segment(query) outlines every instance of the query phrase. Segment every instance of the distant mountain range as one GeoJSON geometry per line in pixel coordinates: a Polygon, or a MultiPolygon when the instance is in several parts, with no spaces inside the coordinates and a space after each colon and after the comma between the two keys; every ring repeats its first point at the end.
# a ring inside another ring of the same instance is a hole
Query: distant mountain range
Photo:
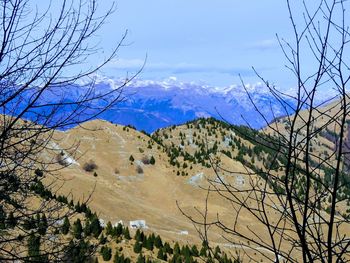
{"type": "MultiPolygon", "coordinates": [[[[163,81],[133,80],[124,87],[122,95],[125,99],[114,106],[110,108],[98,117],[117,124],[128,125],[132,125],[137,129],[151,133],[157,129],[173,125],[177,125],[201,117],[212,117],[238,125],[248,125],[254,128],[260,128],[264,126],[275,118],[286,114],[285,108],[286,104],[294,105],[294,101],[285,97],[285,103],[281,104],[270,92],[263,84],[248,85],[244,88],[238,85],[233,85],[226,87],[215,87],[194,83],[185,83],[178,81],[173,77],[163,81]],[[260,116],[256,109],[257,109],[264,115],[265,119],[260,116]],[[254,101],[254,106],[250,100],[254,101]]],[[[62,88],[63,90],[55,89],[55,92],[45,92],[43,101],[39,103],[58,102],[62,99],[69,102],[81,97],[86,88],[86,84],[82,83],[81,84],[62,88]]],[[[123,81],[100,77],[96,81],[95,94],[106,92],[120,87],[123,81]]],[[[103,107],[107,102],[102,100],[97,102],[91,106],[103,107]]],[[[75,109],[68,107],[59,110],[63,115],[75,109]]],[[[88,114],[93,114],[93,107],[88,109],[88,114]]],[[[30,113],[24,117],[31,119],[30,113]]],[[[43,110],[39,106],[37,110],[43,110]]]]}
{"type": "MultiPolygon", "coordinates": [[[[131,125],[135,127],[139,130],[143,130],[150,133],[160,128],[180,124],[201,117],[213,117],[219,119],[223,119],[233,124],[240,125],[249,125],[254,128],[260,128],[266,125],[266,120],[270,122],[275,118],[286,114],[284,107],[269,91],[264,85],[260,84],[245,86],[248,92],[255,105],[253,105],[245,89],[241,86],[234,85],[227,87],[214,87],[192,83],[185,83],[177,81],[175,78],[170,78],[164,81],[147,81],[137,80],[129,83],[123,92],[125,100],[101,115],[103,119],[116,123],[126,125],[131,125]],[[257,109],[265,116],[265,120],[260,116],[256,109],[257,109]]],[[[120,82],[109,79],[102,79],[96,82],[96,90],[112,89],[119,86],[120,82]]],[[[292,100],[285,98],[288,103],[295,104],[292,100]]]]}

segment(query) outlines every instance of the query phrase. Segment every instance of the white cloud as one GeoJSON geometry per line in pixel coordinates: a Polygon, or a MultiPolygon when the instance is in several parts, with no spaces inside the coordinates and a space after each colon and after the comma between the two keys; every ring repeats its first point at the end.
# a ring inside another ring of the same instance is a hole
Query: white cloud
{"type": "Polygon", "coordinates": [[[265,40],[261,40],[250,44],[247,46],[251,49],[265,50],[270,49],[275,49],[279,47],[279,43],[278,43],[277,39],[263,39],[265,40]]]}
{"type": "Polygon", "coordinates": [[[184,62],[178,63],[151,62],[136,58],[137,59],[130,59],[121,58],[111,61],[106,67],[111,69],[122,70],[131,70],[135,71],[141,69],[144,64],[144,71],[153,72],[165,72],[176,75],[180,74],[193,73],[217,73],[235,75],[241,74],[242,76],[255,75],[251,68],[243,68],[232,66],[224,66],[197,64],[184,62]]]}

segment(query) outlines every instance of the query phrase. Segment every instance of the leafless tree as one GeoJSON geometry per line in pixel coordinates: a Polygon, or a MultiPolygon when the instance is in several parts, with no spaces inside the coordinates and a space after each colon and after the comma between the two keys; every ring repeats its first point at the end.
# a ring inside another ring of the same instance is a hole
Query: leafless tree
{"type": "Polygon", "coordinates": [[[218,216],[209,222],[206,212],[190,219],[200,228],[217,227],[222,230],[224,238],[253,261],[258,261],[263,258],[277,262],[283,261],[298,262],[345,262],[350,260],[350,220],[348,207],[350,198],[349,157],[349,97],[346,88],[350,81],[349,52],[349,39],[350,35],[348,22],[349,2],[344,0],[296,1],[286,0],[295,39],[284,40],[277,36],[281,48],[287,60],[287,67],[296,81],[296,89],[294,94],[285,94],[258,74],[276,100],[283,106],[285,117],[277,118],[271,123],[262,115],[247,91],[252,103],[258,113],[266,122],[266,127],[259,131],[254,131],[248,128],[234,127],[236,134],[253,144],[255,157],[261,161],[253,164],[249,156],[243,155],[246,173],[239,173],[212,162],[217,178],[210,180],[211,194],[219,195],[233,207],[232,220],[218,216]],[[228,179],[227,175],[234,177],[238,174],[245,179],[245,184],[241,187],[228,179]],[[247,218],[252,218],[255,224],[247,224],[247,218]],[[327,100],[321,95],[329,91],[327,100]],[[308,66],[312,58],[312,69],[308,66]]]}
{"type": "MultiPolygon", "coordinates": [[[[90,77],[116,56],[118,50],[123,44],[126,34],[115,43],[115,47],[98,66],[87,65],[88,57],[100,51],[95,36],[106,20],[115,10],[114,4],[101,15],[96,0],[67,0],[47,2],[47,9],[36,8],[34,1],[26,0],[3,0],[0,4],[1,13],[0,26],[0,187],[0,262],[19,260],[38,262],[38,259],[28,256],[26,243],[30,237],[39,235],[37,226],[25,227],[31,219],[46,216],[48,225],[46,233],[40,235],[42,246],[42,255],[50,261],[61,257],[67,241],[57,238],[58,223],[66,216],[71,216],[71,212],[63,209],[64,205],[51,198],[40,198],[32,189],[48,175],[57,176],[62,166],[69,165],[65,160],[69,154],[73,154],[78,145],[74,145],[69,149],[60,149],[60,158],[51,155],[57,151],[54,141],[54,131],[77,125],[94,118],[122,99],[122,89],[132,77],[117,89],[103,91],[95,89],[94,79],[90,77]],[[89,83],[78,87],[78,81],[83,79],[89,83]]],[[[48,184],[47,189],[53,189],[48,184]]]]}

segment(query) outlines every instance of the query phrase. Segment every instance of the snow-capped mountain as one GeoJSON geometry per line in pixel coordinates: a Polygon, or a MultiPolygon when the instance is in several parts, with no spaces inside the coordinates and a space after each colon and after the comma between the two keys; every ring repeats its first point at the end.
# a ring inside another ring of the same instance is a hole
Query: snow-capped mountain
{"type": "MultiPolygon", "coordinates": [[[[265,86],[260,83],[245,86],[233,85],[226,87],[214,87],[194,82],[188,83],[178,81],[174,78],[170,78],[163,81],[141,80],[133,80],[124,85],[126,80],[118,80],[98,77],[94,81],[94,88],[87,98],[111,92],[109,97],[112,101],[117,96],[122,94],[123,100],[110,107],[98,116],[94,116],[98,109],[104,108],[109,103],[105,98],[97,101],[93,100],[89,106],[82,112],[78,111],[75,118],[79,121],[86,119],[91,116],[104,119],[117,124],[130,125],[150,133],[160,128],[180,124],[201,117],[214,117],[238,125],[249,125],[254,128],[260,128],[277,117],[287,114],[286,109],[287,104],[293,105],[294,101],[284,97],[285,103],[280,103],[265,86]]],[[[69,102],[85,99],[86,93],[90,86],[88,82],[61,87],[54,87],[46,91],[41,100],[37,102],[37,107],[23,116],[36,121],[45,125],[54,126],[55,121],[70,116],[71,112],[75,112],[75,106],[70,106],[69,102]],[[69,105],[57,109],[54,118],[48,123],[45,114],[37,114],[38,111],[46,111],[48,107],[39,107],[42,104],[58,103],[64,101],[69,105]],[[43,115],[43,119],[34,119],[43,115]]],[[[32,97],[31,89],[27,97],[23,98],[16,109],[20,111],[32,97]]],[[[73,124],[65,123],[62,129],[71,128],[73,124]]],[[[287,107],[289,113],[293,113],[291,109],[287,107]]],[[[16,111],[9,114],[17,115],[16,111]]]]}
{"type": "MultiPolygon", "coordinates": [[[[213,87],[201,84],[180,82],[173,78],[162,81],[149,81],[137,80],[131,81],[123,90],[125,101],[118,104],[101,115],[102,118],[116,123],[127,125],[134,125],[137,129],[152,132],[160,128],[185,122],[200,117],[214,117],[219,119],[223,119],[231,123],[249,125],[255,128],[260,128],[266,125],[266,121],[258,114],[257,109],[264,115],[267,121],[271,121],[274,118],[286,114],[284,107],[270,92],[265,86],[260,83],[243,87],[238,85],[234,85],[226,87],[213,87]]],[[[114,89],[119,87],[123,83],[120,81],[104,78],[96,80],[96,90],[114,89]]]]}

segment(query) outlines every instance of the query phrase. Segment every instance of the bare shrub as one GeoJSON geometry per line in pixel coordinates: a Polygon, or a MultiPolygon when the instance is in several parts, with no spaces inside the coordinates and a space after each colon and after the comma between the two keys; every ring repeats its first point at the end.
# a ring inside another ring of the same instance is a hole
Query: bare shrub
{"type": "Polygon", "coordinates": [[[83,169],[88,172],[92,172],[98,168],[98,167],[94,161],[92,160],[90,160],[83,165],[83,169]]]}

